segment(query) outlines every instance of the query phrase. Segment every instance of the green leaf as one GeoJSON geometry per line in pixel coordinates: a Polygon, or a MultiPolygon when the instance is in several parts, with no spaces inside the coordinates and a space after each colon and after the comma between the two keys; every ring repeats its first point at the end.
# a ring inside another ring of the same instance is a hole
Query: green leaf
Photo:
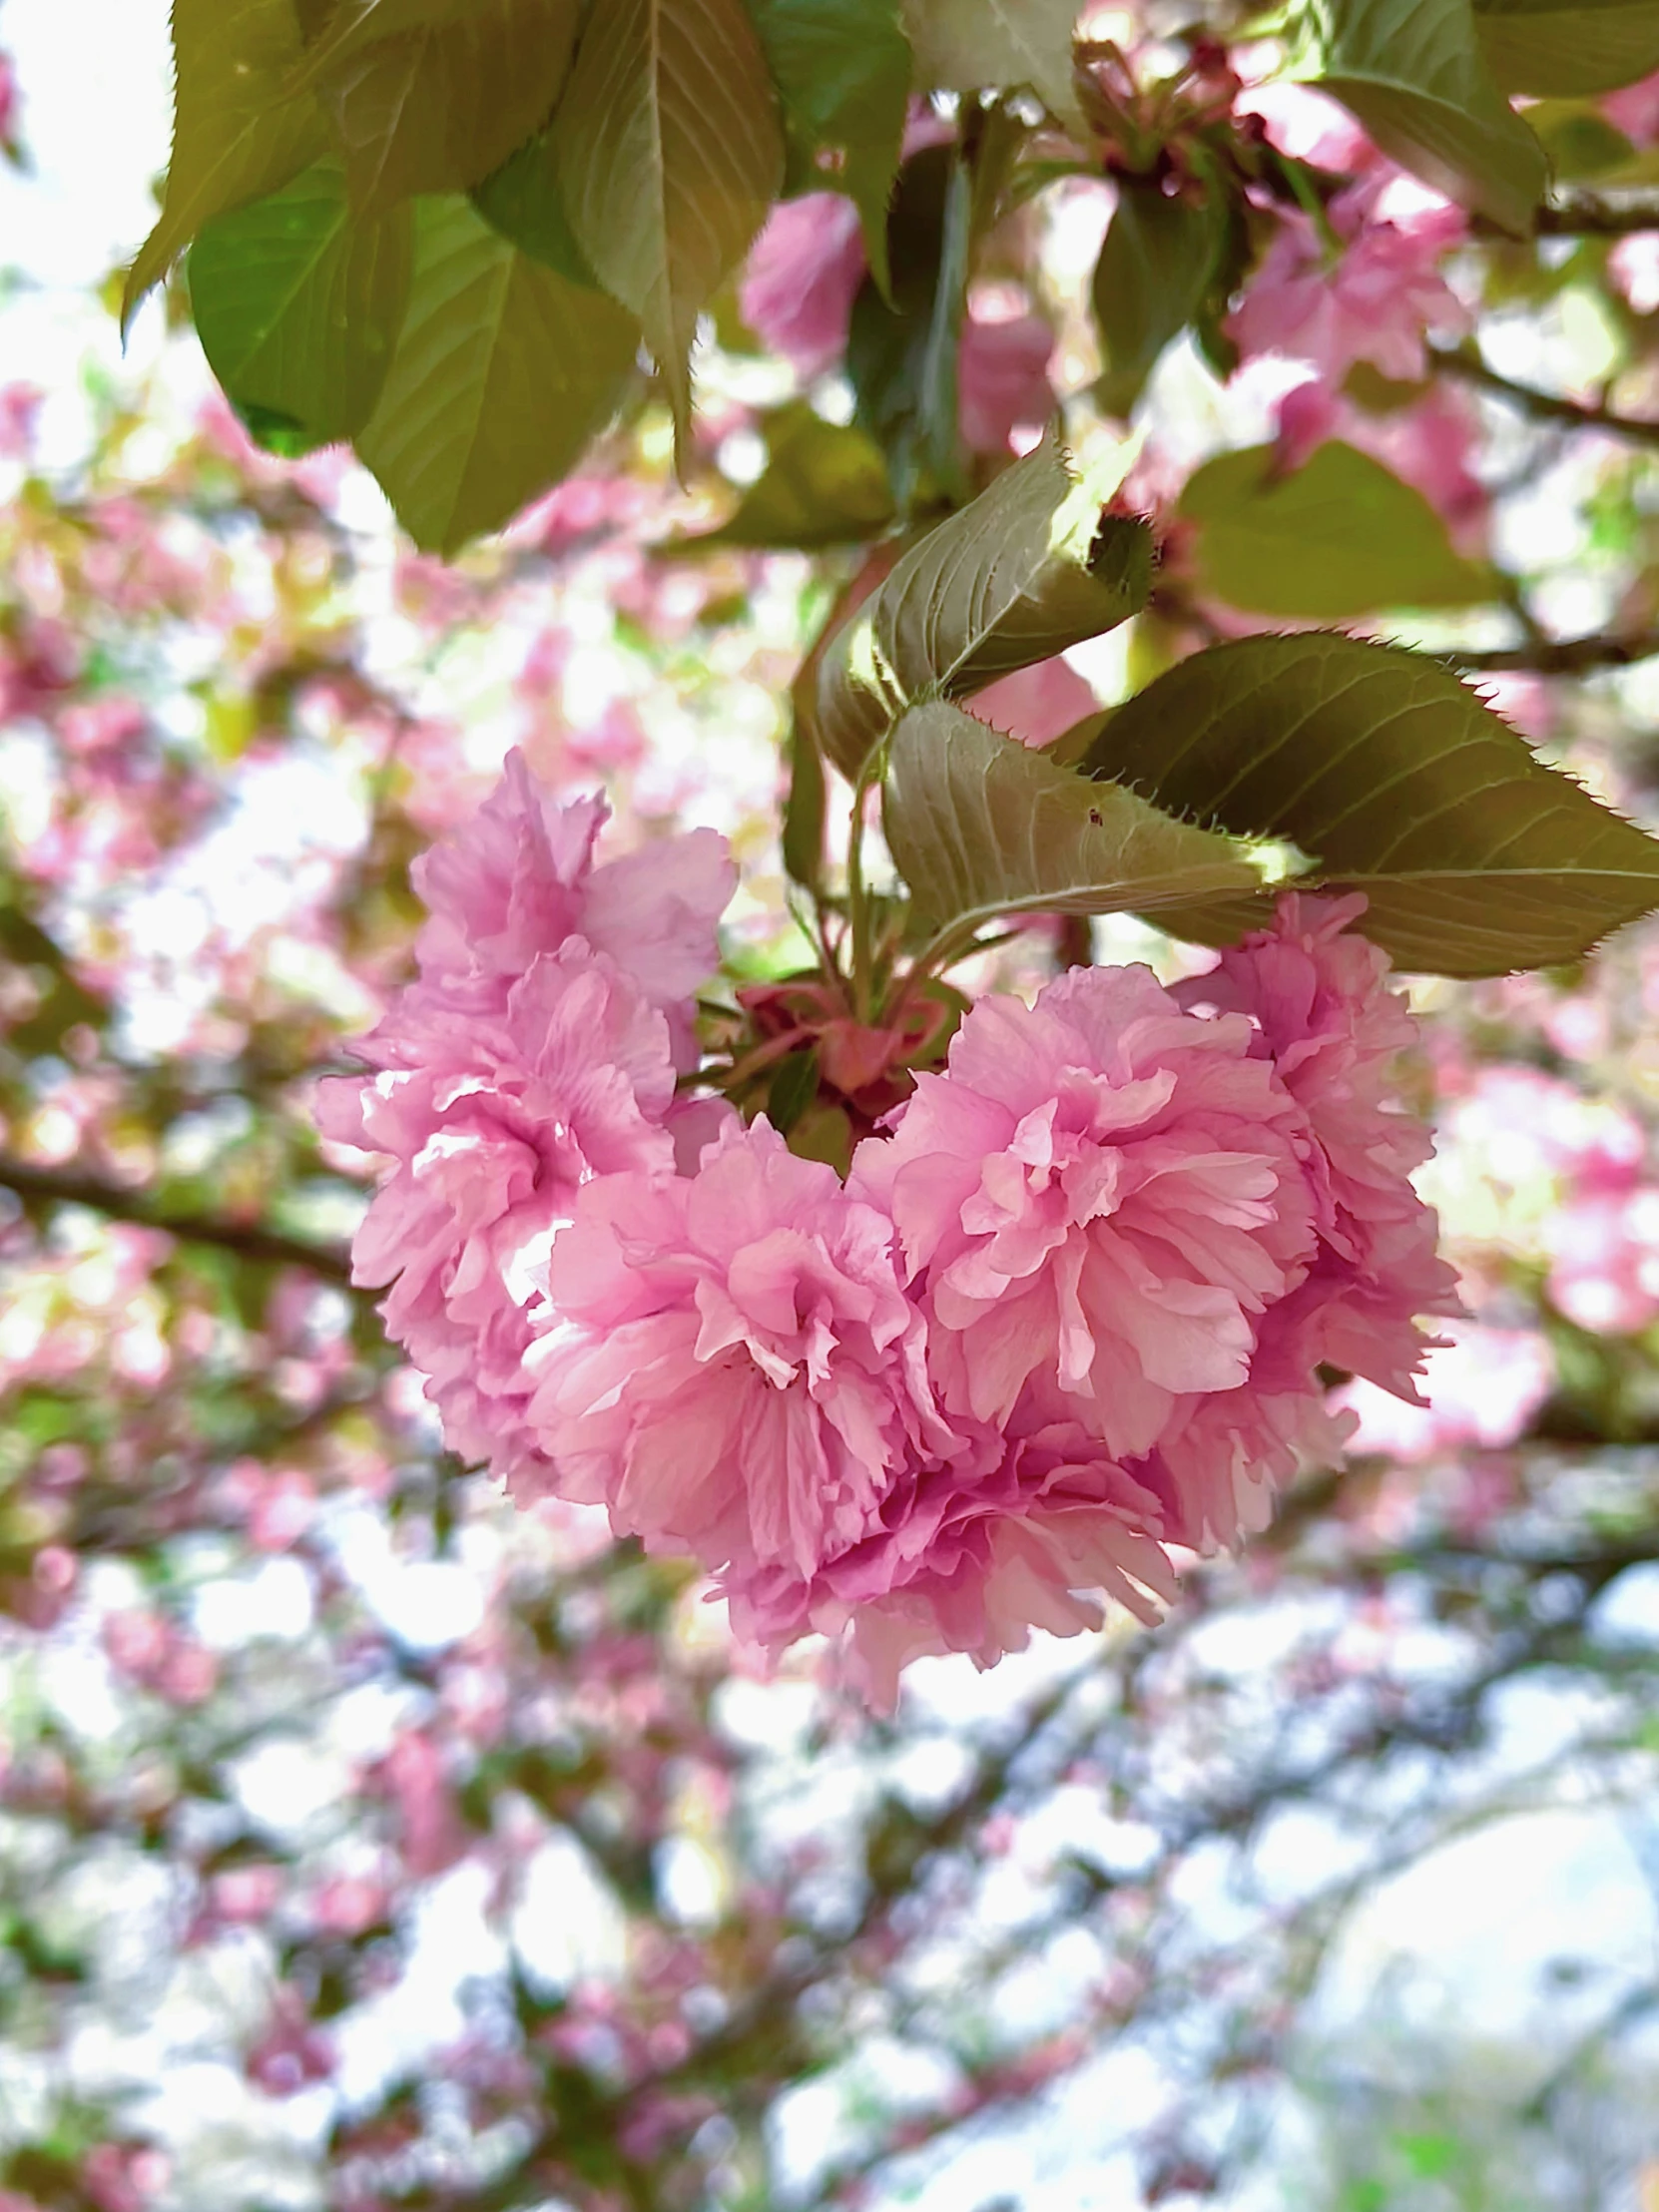
{"type": "Polygon", "coordinates": [[[914,52],[917,89],[957,91],[1030,88],[1061,121],[1082,126],[1072,79],[1072,40],[1080,0],[901,0],[903,19],[914,52]]]}
{"type": "Polygon", "coordinates": [[[534,260],[554,270],[571,282],[596,291],[602,287],[572,232],[557,177],[557,140],[552,130],[538,133],[470,194],[474,207],[494,229],[534,260]]]}
{"type": "Polygon", "coordinates": [[[745,492],[733,516],[717,530],[677,541],[676,550],[695,551],[720,547],[817,549],[865,541],[881,534],[893,519],[893,504],[882,453],[856,426],[830,424],[803,401],[790,404],[764,422],[770,460],[764,472],[745,492]]]}
{"type": "Polygon", "coordinates": [[[1305,0],[1304,39],[1295,74],[1320,86],[1348,106],[1382,150],[1433,186],[1520,236],[1528,233],[1547,180],[1542,148],[1500,94],[1483,59],[1470,0],[1305,0]]]}
{"type": "Polygon", "coordinates": [[[689,359],[700,311],[747,251],[783,180],[785,151],[777,98],[757,34],[740,0],[606,0],[589,17],[556,125],[560,185],[573,233],[605,286],[639,317],[668,389],[682,436],[691,414],[689,359]]]}
{"type": "Polygon", "coordinates": [[[861,285],[850,314],[845,366],[853,390],[855,420],[887,454],[891,481],[906,512],[964,494],[959,457],[959,415],[956,373],[972,239],[973,179],[954,147],[926,147],[902,167],[888,226],[890,295],[886,297],[872,276],[861,285]]]}
{"type": "Polygon", "coordinates": [[[173,148],[160,219],[133,264],[123,294],[124,324],[140,300],[209,219],[272,193],[328,150],[323,118],[309,93],[292,93],[288,82],[302,50],[291,0],[174,0],[172,23],[176,84],[173,148]]]}
{"type": "Polygon", "coordinates": [[[1216,277],[1227,237],[1227,212],[1219,192],[1212,188],[1201,201],[1170,197],[1152,180],[1126,177],[1118,179],[1118,200],[1094,275],[1091,294],[1106,367],[1096,387],[1102,404],[1112,414],[1128,417],[1163,349],[1197,314],[1216,277]]]}
{"type": "Polygon", "coordinates": [[[938,928],[968,931],[998,915],[1027,911],[1085,913],[1148,909],[1258,887],[1262,872],[1236,840],[1174,818],[1122,786],[1087,781],[940,701],[908,711],[894,732],[884,804],[884,829],[889,850],[919,907],[938,928]]]}
{"type": "Polygon", "coordinates": [[[1506,92],[1555,98],[1597,94],[1632,83],[1659,69],[1659,9],[1652,0],[1578,0],[1576,5],[1562,5],[1559,0],[1475,0],[1475,18],[1480,44],[1492,76],[1506,92]]]}
{"type": "Polygon", "coordinates": [[[1328,441],[1294,474],[1276,475],[1271,445],[1221,454],[1195,472],[1182,493],[1177,512],[1197,528],[1196,564],[1202,589],[1244,611],[1301,620],[1340,621],[1386,608],[1457,606],[1492,599],[1495,586],[1490,569],[1460,557],[1451,546],[1444,523],[1425,498],[1376,460],[1342,441],[1328,441]]]}
{"type": "Polygon", "coordinates": [[[766,1111],[774,1127],[787,1137],[817,1099],[820,1080],[819,1053],[814,1046],[787,1056],[778,1064],[769,1087],[766,1111]]]}
{"type": "Polygon", "coordinates": [[[360,456],[380,480],[408,533],[424,548],[448,552],[469,536],[501,526],[529,499],[565,473],[614,412],[634,363],[638,332],[632,317],[603,295],[579,287],[519,252],[485,223],[465,198],[422,200],[415,209],[415,251],[409,304],[377,408],[355,443],[360,456]]]}
{"type": "Polygon", "coordinates": [[[279,193],[207,224],[190,253],[192,315],[210,364],[237,406],[288,418],[315,444],[352,436],[368,420],[384,382],[409,289],[413,223],[406,207],[366,220],[351,216],[339,166],[329,161],[305,172],[279,193]]]}
{"type": "Polygon", "coordinates": [[[927,697],[963,698],[992,681],[1117,626],[1145,605],[1151,578],[1151,534],[1136,520],[1104,514],[1105,486],[1073,478],[1051,431],[1034,451],[1004,471],[980,497],[922,537],[836,637],[820,671],[819,716],[822,743],[841,772],[855,777],[871,747],[905,707],[927,697]]]}
{"type": "Polygon", "coordinates": [[[1528,745],[1442,664],[1421,655],[1327,634],[1242,640],[1195,655],[1163,675],[1114,714],[1085,764],[1175,813],[1194,813],[1236,835],[1285,837],[1317,858],[1325,886],[1368,894],[1364,929],[1405,968],[1461,977],[1575,961],[1607,932],[1659,905],[1659,844],[1535,758],[1528,745]]]}
{"type": "Polygon", "coordinates": [[[418,194],[466,189],[483,181],[549,117],[570,67],[580,0],[453,0],[419,9],[382,0],[379,5],[342,23],[309,52],[304,74],[330,115],[354,204],[370,211],[418,194]],[[372,33],[406,24],[391,37],[372,33]]]}
{"type": "Polygon", "coordinates": [[[793,193],[832,187],[845,193],[859,210],[870,268],[881,290],[888,290],[887,212],[900,161],[912,67],[910,48],[898,20],[896,0],[751,0],[751,12],[782,99],[789,158],[787,183],[793,193]]]}

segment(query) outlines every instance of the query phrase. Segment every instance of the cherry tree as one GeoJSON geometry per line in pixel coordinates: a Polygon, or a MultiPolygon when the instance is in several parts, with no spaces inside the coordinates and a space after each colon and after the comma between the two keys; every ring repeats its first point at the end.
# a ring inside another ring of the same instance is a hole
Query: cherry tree
{"type": "Polygon", "coordinates": [[[1293,2102],[1335,2205],[1435,2185],[1467,2202],[1612,2202],[1654,2152],[1636,1975],[1512,2082],[1390,2069],[1358,2031],[1322,2056],[1305,2008],[1368,1894],[1480,1825],[1593,1801],[1652,1808],[1651,1639],[1621,1627],[1653,1548],[1651,1348],[1659,1281],[1647,1047],[1657,866],[1649,772],[1658,39],[1644,7],[1344,6],[1189,23],[968,0],[177,2],[175,154],[121,311],[162,283],[221,387],[203,387],[183,334],[148,392],[108,397],[72,475],[36,465],[27,387],[6,393],[4,1242],[9,1755],[3,1789],[19,2050],[5,2187],[27,2204],[653,2205],[1041,2201],[1046,2175],[1120,2160],[1148,2202],[1294,2179],[1293,2102]],[[1519,1743],[1505,1716],[1569,1679],[1562,1721],[1519,1743]]]}

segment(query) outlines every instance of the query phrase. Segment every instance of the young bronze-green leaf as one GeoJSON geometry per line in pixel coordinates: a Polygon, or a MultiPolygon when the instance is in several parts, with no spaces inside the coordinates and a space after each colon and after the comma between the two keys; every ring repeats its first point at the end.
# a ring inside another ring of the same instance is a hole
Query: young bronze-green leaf
{"type": "Polygon", "coordinates": [[[384,383],[408,294],[413,221],[407,207],[364,219],[351,215],[338,162],[316,164],[276,195],[209,222],[192,248],[189,263],[192,315],[210,364],[237,406],[288,422],[311,444],[351,437],[367,422],[384,383]]]}
{"type": "Polygon", "coordinates": [[[580,287],[522,254],[483,221],[467,199],[456,196],[418,202],[414,262],[408,308],[376,410],[356,442],[360,455],[381,482],[406,529],[423,548],[448,552],[469,536],[498,527],[538,492],[565,473],[614,411],[634,361],[639,331],[630,314],[603,295],[580,287]]]}
{"type": "Polygon", "coordinates": [[[917,89],[960,91],[1029,88],[1064,122],[1080,124],[1072,76],[1072,41],[1080,0],[902,0],[903,20],[915,54],[917,89]]]}
{"type": "Polygon", "coordinates": [[[1299,470],[1277,475],[1274,447],[1260,446],[1218,455],[1195,472],[1182,492],[1177,512],[1196,528],[1195,558],[1202,588],[1243,611],[1300,620],[1342,621],[1386,608],[1460,606],[1492,599],[1496,585],[1491,570],[1454,552],[1442,519],[1421,493],[1370,456],[1341,440],[1320,445],[1299,470]]]}
{"type": "Polygon", "coordinates": [[[403,24],[411,10],[380,7],[343,22],[339,33],[311,51],[304,73],[328,113],[344,160],[353,203],[368,211],[417,194],[464,190],[481,182],[548,119],[569,68],[577,26],[578,0],[449,0],[389,36],[368,36],[375,23],[403,24]]]}
{"type": "Polygon", "coordinates": [[[1362,927],[1406,968],[1464,977],[1575,960],[1607,932],[1659,905],[1659,844],[1535,757],[1528,745],[1442,664],[1425,656],[1328,634],[1242,640],[1195,655],[1160,677],[1111,717],[1085,764],[1164,807],[1211,822],[1237,835],[1286,838],[1317,859],[1322,882],[1337,891],[1364,890],[1370,903],[1362,927]]]}
{"type": "Polygon", "coordinates": [[[1659,69],[1659,7],[1651,0],[1475,0],[1475,22],[1484,56],[1496,81],[1506,92],[1550,98],[1593,95],[1628,85],[1659,69]]]}
{"type": "Polygon", "coordinates": [[[590,13],[556,124],[559,179],[573,234],[605,286],[640,318],[684,431],[691,413],[689,359],[699,313],[748,249],[784,179],[785,151],[778,99],[758,36],[741,0],[605,0],[590,13]]]}
{"type": "Polygon", "coordinates": [[[1128,789],[1080,778],[944,702],[930,702],[905,713],[893,736],[883,818],[888,847],[921,912],[936,928],[968,930],[1001,914],[1048,910],[1075,913],[1145,910],[1258,887],[1262,879],[1249,854],[1232,838],[1175,819],[1128,789]]]}
{"type": "Polygon", "coordinates": [[[173,148],[160,219],[133,264],[123,298],[124,319],[209,219],[274,192],[327,151],[324,119],[308,91],[292,92],[288,81],[301,53],[298,23],[290,0],[174,0],[172,23],[176,86],[173,148]]]}
{"type": "Polygon", "coordinates": [[[794,193],[832,187],[846,194],[858,209],[868,258],[880,288],[888,289],[886,216],[901,155],[912,69],[911,51],[899,22],[896,0],[751,0],[751,12],[782,99],[789,158],[788,185],[794,193]]]}
{"type": "Polygon", "coordinates": [[[1348,106],[1382,150],[1437,188],[1518,235],[1527,232],[1546,185],[1546,162],[1537,140],[1500,94],[1482,55],[1470,0],[1305,0],[1297,74],[1319,85],[1348,106]]]}
{"type": "Polygon", "coordinates": [[[882,454],[872,440],[854,425],[829,423],[802,400],[788,405],[763,422],[768,446],[768,467],[743,495],[728,521],[713,531],[676,541],[673,549],[691,552],[728,546],[761,549],[815,549],[864,542],[880,535],[893,520],[893,504],[882,454]]]}
{"type": "Polygon", "coordinates": [[[1028,455],[1002,473],[980,497],[929,532],[902,559],[826,655],[819,688],[820,727],[825,748],[843,773],[855,775],[870,746],[902,707],[933,695],[956,699],[1118,625],[1143,607],[1150,587],[1151,543],[1144,524],[1103,513],[1099,492],[1073,478],[1052,432],[1028,455]]]}

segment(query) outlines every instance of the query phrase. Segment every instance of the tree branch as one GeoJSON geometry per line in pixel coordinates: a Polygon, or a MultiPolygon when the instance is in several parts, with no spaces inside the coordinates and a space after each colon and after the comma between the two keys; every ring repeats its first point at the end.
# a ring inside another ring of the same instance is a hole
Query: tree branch
{"type": "Polygon", "coordinates": [[[1627,635],[1595,634],[1565,640],[1533,639],[1512,647],[1473,651],[1452,648],[1443,656],[1465,670],[1479,672],[1521,671],[1549,675],[1577,675],[1603,668],[1624,667],[1659,656],[1659,628],[1627,635]]]}
{"type": "Polygon", "coordinates": [[[349,1252],[337,1246],[312,1243],[262,1227],[170,1207],[143,1192],[72,1172],[43,1168],[0,1157],[0,1188],[12,1191],[27,1212],[42,1205],[75,1205],[101,1213],[109,1219],[160,1231],[186,1242],[214,1246],[251,1261],[301,1267],[322,1277],[351,1287],[349,1252]]]}
{"type": "Polygon", "coordinates": [[[1593,194],[1575,193],[1537,211],[1535,228],[1539,236],[1585,236],[1618,237],[1659,229],[1659,194],[1635,194],[1609,200],[1593,194]]]}
{"type": "Polygon", "coordinates": [[[1515,381],[1490,368],[1471,346],[1443,347],[1429,347],[1429,357],[1437,370],[1496,395],[1535,418],[1581,429],[1591,428],[1638,443],[1659,447],[1659,419],[1630,417],[1598,404],[1578,401],[1515,381]]]}

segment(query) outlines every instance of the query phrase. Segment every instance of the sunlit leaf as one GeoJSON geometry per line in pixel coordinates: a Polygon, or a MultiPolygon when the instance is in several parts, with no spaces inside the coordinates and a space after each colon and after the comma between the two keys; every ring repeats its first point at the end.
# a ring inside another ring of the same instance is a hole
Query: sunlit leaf
{"type": "Polygon", "coordinates": [[[172,16],[176,95],[173,147],[161,217],[132,266],[123,300],[124,320],[208,220],[275,191],[327,151],[324,118],[308,91],[292,92],[288,83],[301,52],[298,24],[290,0],[175,0],[172,16]]]}
{"type": "Polygon", "coordinates": [[[1056,117],[1075,124],[1080,120],[1072,80],[1072,42],[1079,0],[902,0],[903,19],[914,51],[917,87],[959,91],[1025,87],[1035,92],[1056,117]]]}
{"type": "Polygon", "coordinates": [[[1085,764],[1177,813],[1192,813],[1237,835],[1287,838],[1317,860],[1323,881],[1338,890],[1365,890],[1370,902],[1364,928],[1406,968],[1453,975],[1493,974],[1576,959],[1609,931],[1659,905],[1659,844],[1536,758],[1527,744],[1442,664],[1421,655],[1327,634],[1242,640],[1193,656],[1161,677],[1112,715],[1085,764]]]}
{"type": "Polygon", "coordinates": [[[751,11],[782,99],[789,157],[788,185],[797,192],[832,186],[851,198],[860,214],[868,259],[881,288],[888,287],[886,215],[900,159],[912,69],[911,51],[898,19],[897,0],[751,0],[751,11]]]}
{"type": "Polygon", "coordinates": [[[413,226],[408,208],[395,209],[378,218],[356,219],[349,209],[339,166],[329,161],[307,171],[276,195],[209,223],[192,248],[189,267],[193,317],[211,366],[240,409],[260,408],[290,419],[315,443],[349,437],[368,420],[385,379],[409,289],[413,226]]]}
{"type": "Polygon", "coordinates": [[[1517,234],[1526,232],[1545,187],[1546,167],[1541,147],[1496,87],[1481,51],[1470,0],[1305,0],[1297,73],[1343,101],[1383,151],[1435,187],[1517,234]]]}
{"type": "Polygon", "coordinates": [[[1329,441],[1292,474],[1276,474],[1271,445],[1221,454],[1194,473],[1182,493],[1177,512],[1197,529],[1196,561],[1202,588],[1244,611],[1304,620],[1339,621],[1385,608],[1466,605],[1492,598],[1495,586],[1491,570],[1454,552],[1441,517],[1423,496],[1376,460],[1342,441],[1329,441]]]}
{"type": "Polygon", "coordinates": [[[1659,69],[1659,9],[1652,0],[1580,0],[1565,6],[1558,0],[1475,0],[1476,25],[1482,50],[1495,79],[1507,92],[1556,98],[1599,93],[1632,83],[1659,69]]]}
{"type": "Polygon", "coordinates": [[[889,850],[919,907],[938,928],[968,928],[1001,914],[1040,910],[1085,913],[1149,909],[1260,885],[1261,872],[1237,840],[1176,819],[1125,788],[1083,779],[941,701],[908,711],[893,734],[883,822],[889,850]]]}
{"type": "Polygon", "coordinates": [[[1052,433],[969,505],[933,529],[910,550],[827,653],[820,681],[820,727],[826,750],[843,772],[854,776],[871,746],[902,707],[930,696],[964,698],[998,677],[1040,661],[1123,622],[1146,602],[1151,572],[1150,535],[1139,521],[1103,514],[1106,485],[1072,477],[1052,433]]]}
{"type": "Polygon", "coordinates": [[[423,547],[448,551],[471,535],[497,527],[574,463],[589,439],[613,414],[634,362],[638,331],[631,315],[603,295],[581,288],[521,253],[486,224],[464,197],[426,199],[417,205],[414,265],[409,303],[379,404],[357,441],[359,454],[380,480],[410,535],[423,547]]]}
{"type": "Polygon", "coordinates": [[[351,20],[309,53],[305,73],[330,117],[354,204],[369,210],[413,195],[465,189],[482,181],[548,119],[570,66],[580,0],[449,0],[447,7],[422,10],[429,19],[389,35],[370,36],[374,29],[404,22],[417,11],[382,0],[379,6],[351,20]]]}
{"type": "Polygon", "coordinates": [[[689,359],[699,313],[748,249],[783,181],[785,150],[778,100],[759,39],[741,0],[607,0],[590,14],[555,129],[560,182],[573,234],[606,287],[639,316],[684,430],[691,410],[689,359]]]}

